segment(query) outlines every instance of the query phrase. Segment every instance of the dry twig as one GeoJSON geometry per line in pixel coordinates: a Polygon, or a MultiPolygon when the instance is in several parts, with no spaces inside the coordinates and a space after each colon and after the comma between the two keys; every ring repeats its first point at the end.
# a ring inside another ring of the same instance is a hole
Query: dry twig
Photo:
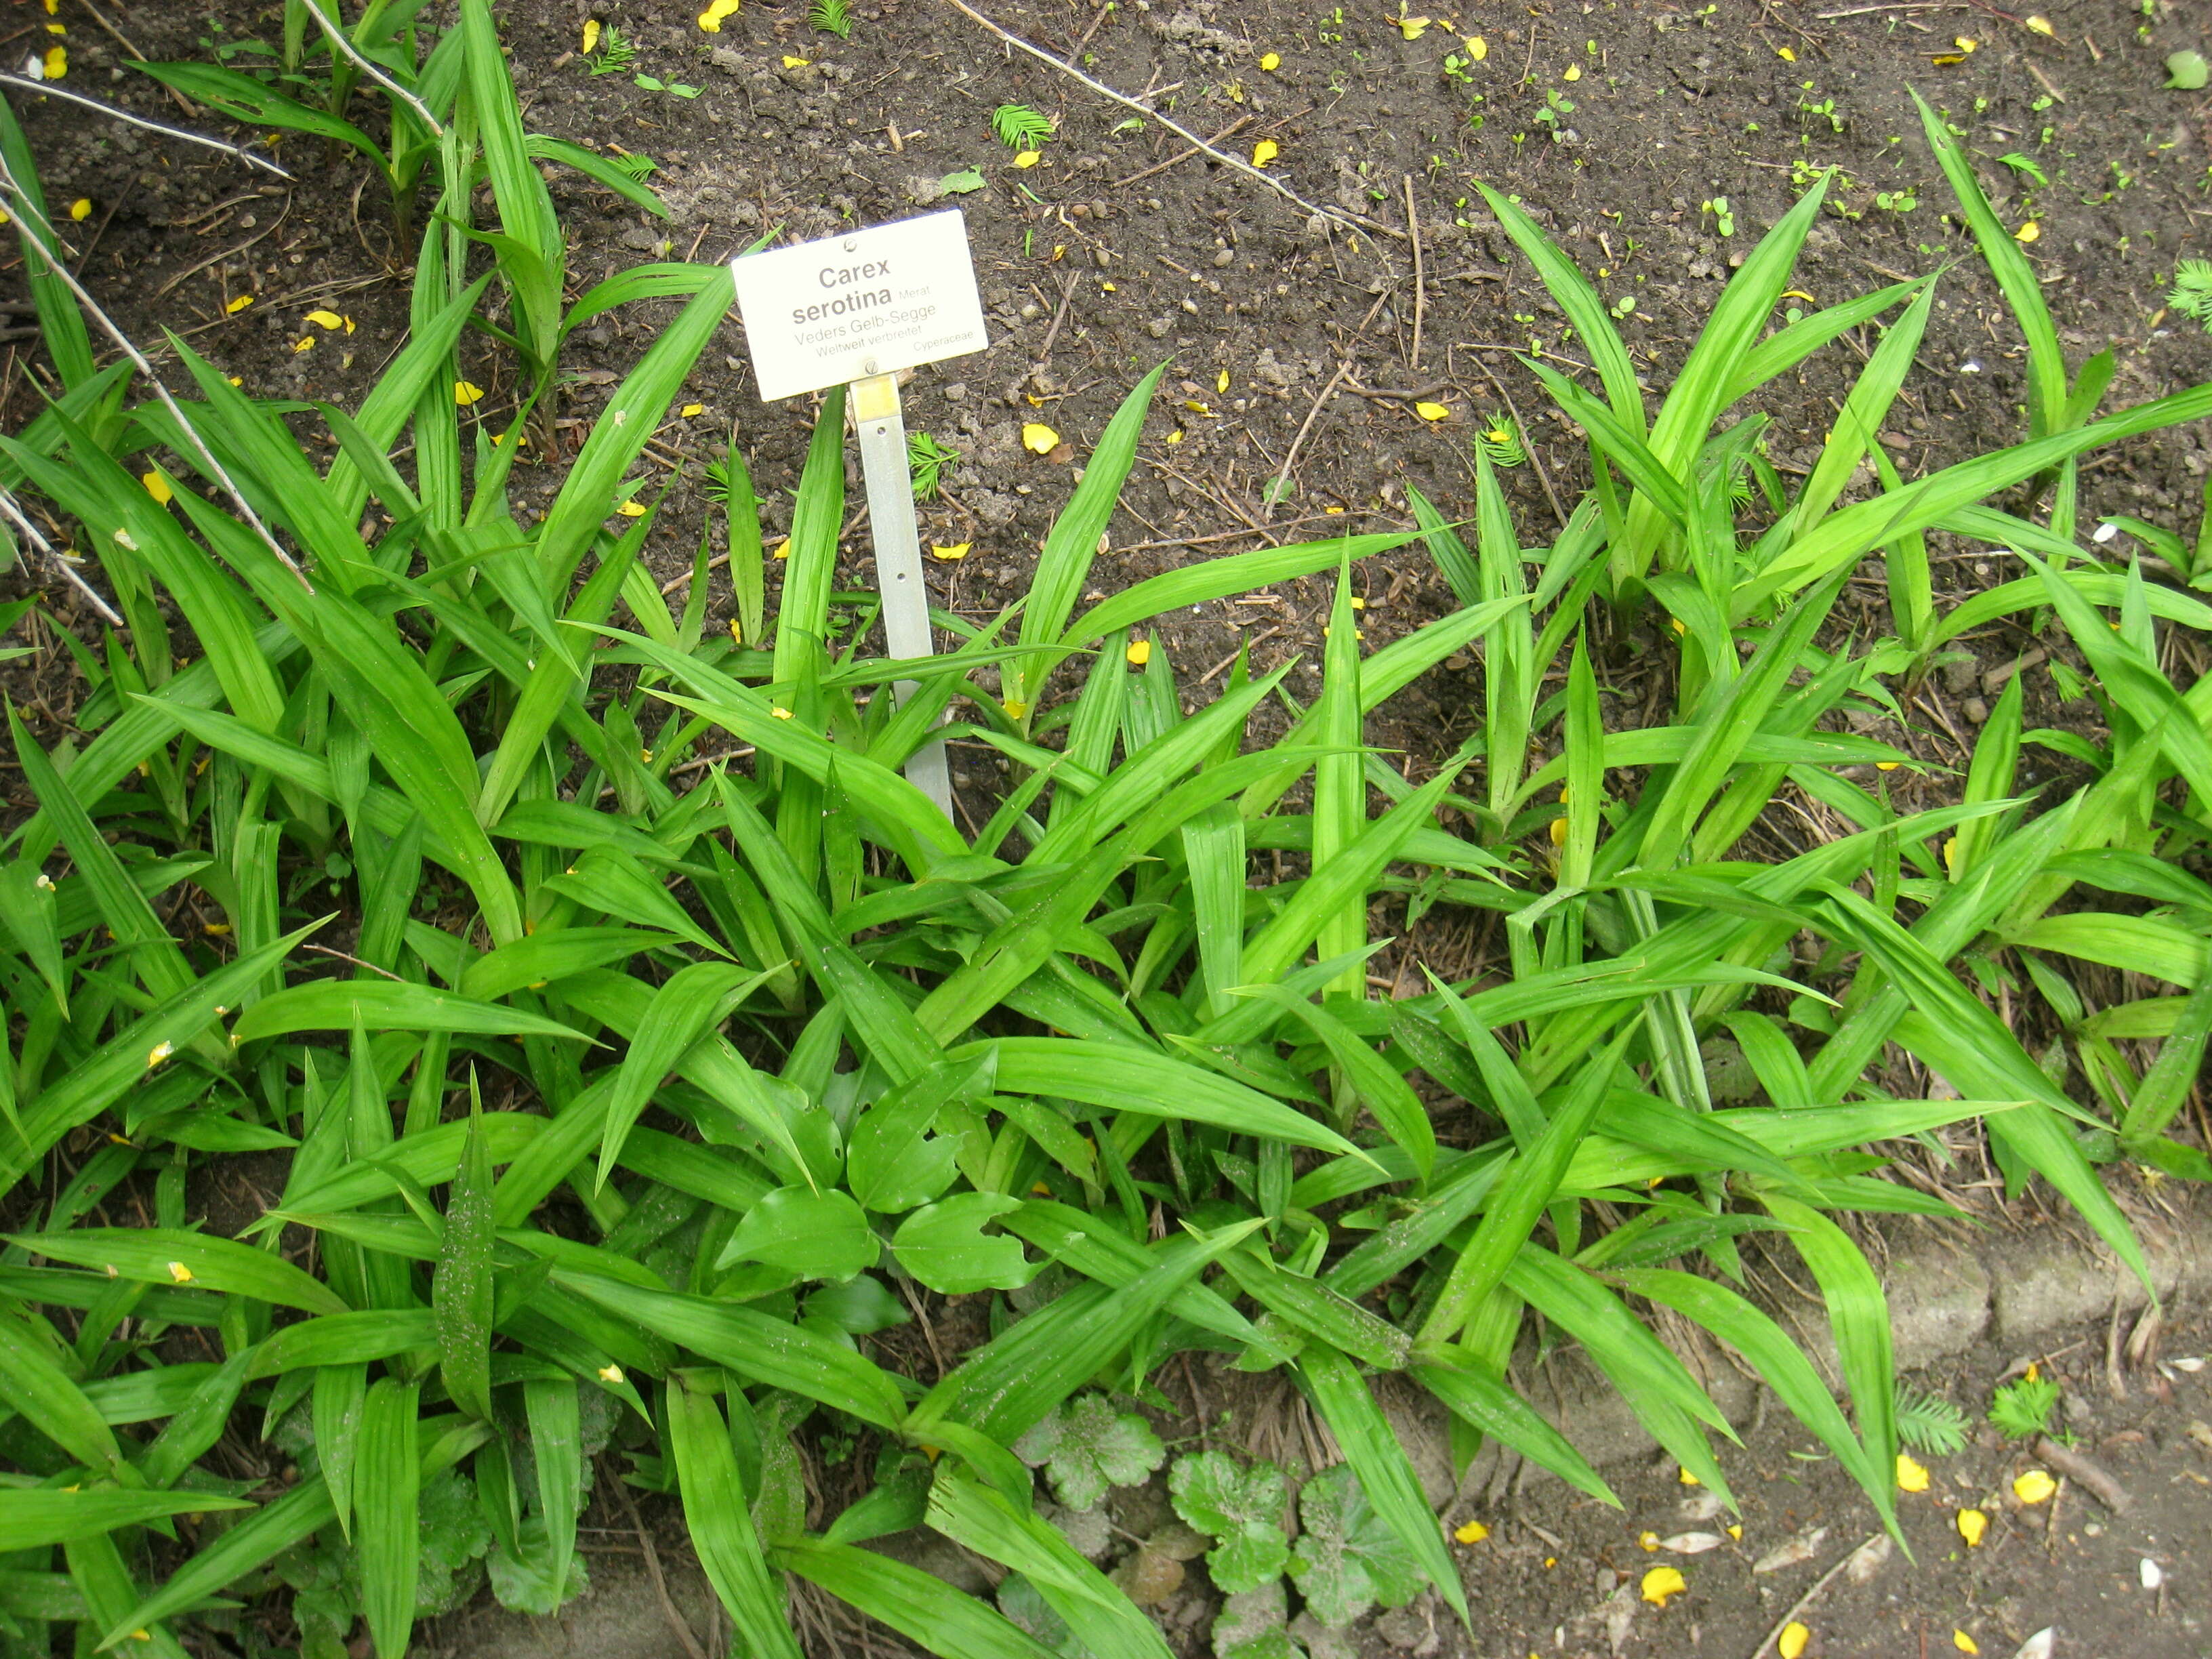
{"type": "Polygon", "coordinates": [[[1218,162],[1254,177],[1307,214],[1355,228],[1395,238],[1403,234],[1386,225],[1311,203],[1291,189],[1280,178],[1227,152],[1214,149],[1194,133],[1153,107],[1114,88],[1002,27],[961,0],[945,0],[946,3],[1010,46],[1067,75],[1099,94],[1154,120],[1218,162]]]}
{"type": "Polygon", "coordinates": [[[340,28],[323,11],[319,0],[306,0],[306,8],[337,51],[392,97],[407,105],[434,136],[443,138],[445,129],[422,100],[362,54],[340,28]]]}
{"type": "Polygon", "coordinates": [[[0,513],[52,561],[63,575],[112,627],[125,627],[124,618],[89,585],[73,566],[69,557],[53,547],[33,521],[23,514],[11,494],[0,489],[0,513]]]}
{"type": "Polygon", "coordinates": [[[153,121],[121,108],[60,87],[49,81],[35,81],[16,75],[0,72],[0,83],[24,92],[58,99],[88,108],[113,119],[167,137],[231,155],[254,167],[289,181],[294,176],[272,160],[255,153],[252,149],[186,129],[153,121]]]}
{"type": "Polygon", "coordinates": [[[12,201],[23,237],[131,361],[153,390],[210,477],[216,480],[257,535],[312,593],[313,588],[304,571],[283,547],[246,501],[229,473],[213,453],[143,355],[55,253],[52,228],[4,160],[0,158],[0,186],[12,201]]]}
{"type": "Polygon", "coordinates": [[[1285,495],[1298,453],[1318,414],[1351,370],[1352,362],[1348,360],[1340,363],[1335,373],[1314,403],[1294,439],[1272,489],[1265,493],[1261,505],[1262,522],[1271,520],[1275,507],[1285,495]]]}

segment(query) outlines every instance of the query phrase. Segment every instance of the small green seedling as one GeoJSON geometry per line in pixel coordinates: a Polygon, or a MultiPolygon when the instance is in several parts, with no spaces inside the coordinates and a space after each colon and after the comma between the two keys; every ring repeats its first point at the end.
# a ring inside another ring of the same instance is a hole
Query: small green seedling
{"type": "Polygon", "coordinates": [[[993,130],[1000,142],[1011,149],[1020,150],[1036,148],[1052,137],[1054,129],[1051,119],[1027,105],[1008,104],[997,106],[992,115],[993,130]]]}
{"type": "Polygon", "coordinates": [[[1950,1455],[1965,1448],[1965,1413],[1959,1407],[1941,1396],[1900,1386],[1897,1394],[1896,1423],[1899,1438],[1912,1449],[1930,1455],[1950,1455]]]}
{"type": "Polygon", "coordinates": [[[1717,196],[1701,204],[1701,212],[1712,214],[1717,232],[1721,237],[1732,236],[1735,227],[1735,221],[1728,198],[1724,196],[1717,196]]]}
{"type": "Polygon", "coordinates": [[[2058,1385],[2031,1367],[2027,1374],[1998,1388],[1994,1393],[1987,1419],[2008,1438],[2025,1439],[2050,1432],[2051,1415],[2059,1399],[2058,1385]]]}
{"type": "Polygon", "coordinates": [[[2169,77],[2167,87],[2172,89],[2193,91],[2204,88],[2212,76],[2212,66],[2203,53],[2193,50],[2185,50],[2171,54],[2165,61],[2169,77]]]}
{"type": "Polygon", "coordinates": [[[963,452],[943,444],[926,431],[916,431],[908,436],[908,453],[915,498],[925,501],[933,500],[939,492],[942,468],[961,459],[963,452]]]}
{"type": "Polygon", "coordinates": [[[2202,259],[2183,259],[2175,271],[2174,285],[2166,300],[2168,307],[2203,324],[2212,331],[2212,261],[2202,259]]]}
{"type": "MultiPolygon", "coordinates": [[[[1492,414],[1483,422],[1475,441],[1493,466],[1506,468],[1519,466],[1525,462],[1526,453],[1516,423],[1510,416],[1492,414]]],[[[1625,297],[1613,314],[1620,318],[1634,307],[1632,297],[1625,297]]]]}
{"type": "Polygon", "coordinates": [[[635,46],[610,24],[604,31],[599,52],[585,59],[592,76],[628,72],[632,69],[637,54],[635,46]]]}
{"type": "Polygon", "coordinates": [[[2030,179],[2039,186],[2047,186],[2049,182],[2046,174],[2035,161],[2023,155],[2014,152],[2002,156],[1998,159],[2004,165],[2030,179]]]}
{"type": "Polygon", "coordinates": [[[848,0],[815,0],[809,10],[809,21],[817,31],[848,40],[852,33],[852,21],[848,0]]]}

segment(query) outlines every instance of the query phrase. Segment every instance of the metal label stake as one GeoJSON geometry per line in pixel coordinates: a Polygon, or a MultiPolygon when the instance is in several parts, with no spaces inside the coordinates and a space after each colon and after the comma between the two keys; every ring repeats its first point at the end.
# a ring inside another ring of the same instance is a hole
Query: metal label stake
{"type": "MultiPolygon", "coordinates": [[[[730,271],[762,398],[773,401],[845,382],[860,441],[877,562],[883,619],[890,657],[909,660],[933,654],[897,372],[984,350],[989,345],[963,214],[947,210],[733,259],[730,271]]],[[[952,805],[945,744],[934,738],[908,760],[905,775],[951,817],[952,805]]],[[[902,680],[892,690],[902,703],[919,683],[902,680]]]]}
{"type": "MultiPolygon", "coordinates": [[[[849,383],[850,404],[858,434],[876,558],[883,622],[890,655],[897,659],[924,658],[933,654],[902,404],[895,374],[876,374],[849,383]]],[[[946,751],[942,739],[933,739],[908,759],[904,775],[951,817],[952,810],[946,751]]],[[[915,681],[896,682],[893,692],[901,703],[917,688],[915,681]]]]}

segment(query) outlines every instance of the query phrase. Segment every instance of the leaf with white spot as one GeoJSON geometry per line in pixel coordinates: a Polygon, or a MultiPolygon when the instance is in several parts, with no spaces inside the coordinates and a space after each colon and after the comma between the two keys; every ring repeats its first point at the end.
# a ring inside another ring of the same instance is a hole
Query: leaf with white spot
{"type": "Polygon", "coordinates": [[[1140,1486],[1165,1460],[1165,1448],[1141,1415],[1116,1413],[1105,1396],[1090,1393],[1061,1405],[1015,1443],[1014,1452],[1031,1467],[1043,1467],[1056,1498],[1064,1507],[1080,1510],[1096,1507],[1110,1486],[1140,1486]]]}

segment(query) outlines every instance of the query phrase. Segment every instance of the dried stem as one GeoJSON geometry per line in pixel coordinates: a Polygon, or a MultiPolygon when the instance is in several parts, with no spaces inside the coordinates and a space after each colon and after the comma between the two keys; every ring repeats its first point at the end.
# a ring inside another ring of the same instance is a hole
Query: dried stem
{"type": "Polygon", "coordinates": [[[27,93],[59,99],[94,111],[120,122],[197,145],[232,155],[250,166],[288,181],[295,177],[275,161],[244,147],[185,129],[149,119],[122,108],[62,88],[50,82],[36,81],[12,74],[0,72],[0,83],[27,93]]]}
{"type": "Polygon", "coordinates": [[[434,136],[443,138],[445,129],[422,100],[362,54],[338,27],[323,11],[318,0],[304,0],[305,6],[336,50],[389,94],[409,106],[434,136]]]}
{"type": "Polygon", "coordinates": [[[246,501],[227,470],[211,452],[147,359],[55,253],[52,229],[3,158],[0,158],[0,185],[14,205],[21,234],[86,311],[97,321],[151,387],[210,477],[216,479],[261,540],[312,593],[313,589],[304,571],[279,543],[246,501]]]}
{"type": "Polygon", "coordinates": [[[1354,228],[1396,237],[1402,234],[1391,227],[1313,204],[1293,191],[1281,179],[1233,155],[1217,149],[1154,107],[1114,88],[1003,27],[962,0],[945,0],[947,4],[1015,48],[1064,73],[1102,95],[1154,120],[1218,162],[1254,177],[1306,213],[1354,228]]]}
{"type": "Polygon", "coordinates": [[[79,574],[68,557],[51,544],[32,520],[23,514],[12,495],[0,489],[0,514],[15,526],[29,541],[47,556],[59,569],[64,576],[112,627],[125,627],[124,618],[79,574]]]}

